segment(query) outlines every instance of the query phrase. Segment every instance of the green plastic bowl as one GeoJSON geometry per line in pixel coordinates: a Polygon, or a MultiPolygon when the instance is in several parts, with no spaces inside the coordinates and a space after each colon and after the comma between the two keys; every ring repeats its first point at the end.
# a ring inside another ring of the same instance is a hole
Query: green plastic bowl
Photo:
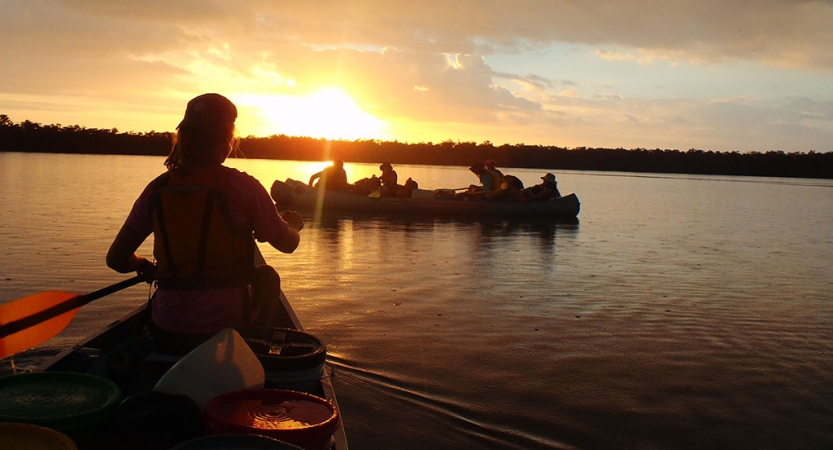
{"type": "Polygon", "coordinates": [[[0,422],[15,422],[33,424],[65,432],[87,428],[95,425],[114,415],[122,398],[121,389],[110,380],[85,374],[64,372],[36,372],[9,376],[0,379],[0,422]]]}

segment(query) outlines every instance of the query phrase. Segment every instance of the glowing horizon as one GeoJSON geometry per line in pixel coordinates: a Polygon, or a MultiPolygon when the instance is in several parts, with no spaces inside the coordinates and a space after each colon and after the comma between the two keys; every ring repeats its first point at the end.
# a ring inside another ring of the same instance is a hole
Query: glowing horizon
{"type": "Polygon", "coordinates": [[[240,117],[237,129],[252,129],[249,134],[262,137],[278,134],[319,138],[352,140],[363,139],[386,139],[386,123],[361,108],[349,94],[337,87],[325,87],[305,96],[276,95],[268,96],[249,94],[238,95],[231,98],[242,109],[250,109],[250,117],[240,117]]]}

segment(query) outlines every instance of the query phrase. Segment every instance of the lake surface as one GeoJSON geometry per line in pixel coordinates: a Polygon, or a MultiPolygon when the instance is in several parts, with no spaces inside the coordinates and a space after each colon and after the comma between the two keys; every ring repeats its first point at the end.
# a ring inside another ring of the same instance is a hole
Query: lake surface
{"type": "MultiPolygon", "coordinates": [[[[300,248],[291,256],[260,246],[268,262],[279,270],[285,291],[308,331],[324,340],[337,371],[335,383],[351,449],[548,449],[819,449],[833,447],[833,181],[618,173],[556,172],[561,192],[577,192],[582,204],[578,224],[367,217],[307,218],[300,248]]],[[[0,153],[0,271],[1,303],[48,289],[87,293],[126,278],[105,268],[104,254],[144,184],[164,170],[162,157],[0,153]]],[[[0,375],[29,370],[46,357],[146,301],[147,287],[134,287],[85,306],[62,334],[31,353],[0,362],[0,375]]],[[[293,178],[306,181],[323,163],[232,159],[227,164],[253,174],[268,188],[275,179],[293,178]]],[[[398,165],[400,181],[412,176],[425,189],[464,187],[476,181],[466,168],[398,165]]],[[[376,165],[346,164],[350,182],[379,172],[376,165]]],[[[503,169],[531,185],[544,173],[524,169],[503,169]]],[[[150,241],[140,250],[150,255],[150,241]]]]}

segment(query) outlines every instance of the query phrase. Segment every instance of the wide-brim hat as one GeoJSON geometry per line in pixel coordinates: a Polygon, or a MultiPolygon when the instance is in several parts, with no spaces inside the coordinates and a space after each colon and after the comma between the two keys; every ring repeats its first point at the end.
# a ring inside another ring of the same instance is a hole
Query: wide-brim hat
{"type": "Polygon", "coordinates": [[[381,170],[388,169],[393,169],[391,164],[387,162],[380,164],[380,168],[381,170]]]}
{"type": "Polygon", "coordinates": [[[227,98],[219,94],[213,93],[207,93],[196,97],[188,102],[183,120],[180,123],[177,128],[188,127],[212,127],[233,124],[237,117],[237,110],[234,104],[227,98]]]}
{"type": "Polygon", "coordinates": [[[550,173],[547,173],[545,176],[541,177],[541,179],[547,182],[556,182],[556,178],[554,174],[550,173]]]}

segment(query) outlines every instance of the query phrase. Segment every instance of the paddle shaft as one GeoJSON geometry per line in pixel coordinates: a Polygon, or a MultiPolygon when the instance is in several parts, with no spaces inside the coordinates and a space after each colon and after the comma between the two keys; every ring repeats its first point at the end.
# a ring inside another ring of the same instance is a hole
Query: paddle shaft
{"type": "Polygon", "coordinates": [[[73,297],[65,301],[31,315],[19,319],[0,326],[0,338],[3,338],[81,307],[95,300],[139,283],[146,280],[146,276],[137,276],[90,293],[73,297]]]}
{"type": "MultiPolygon", "coordinates": [[[[7,323],[0,326],[0,339],[2,339],[77,309],[95,300],[137,284],[143,281],[147,281],[147,275],[138,275],[131,278],[87,294],[74,296],[55,305],[29,315],[7,323]]],[[[264,258],[255,243],[255,253],[254,257],[256,264],[265,264],[264,258]]]]}
{"type": "Polygon", "coordinates": [[[470,188],[470,185],[469,187],[453,188],[442,188],[434,189],[434,191],[453,191],[466,190],[470,188]]]}

